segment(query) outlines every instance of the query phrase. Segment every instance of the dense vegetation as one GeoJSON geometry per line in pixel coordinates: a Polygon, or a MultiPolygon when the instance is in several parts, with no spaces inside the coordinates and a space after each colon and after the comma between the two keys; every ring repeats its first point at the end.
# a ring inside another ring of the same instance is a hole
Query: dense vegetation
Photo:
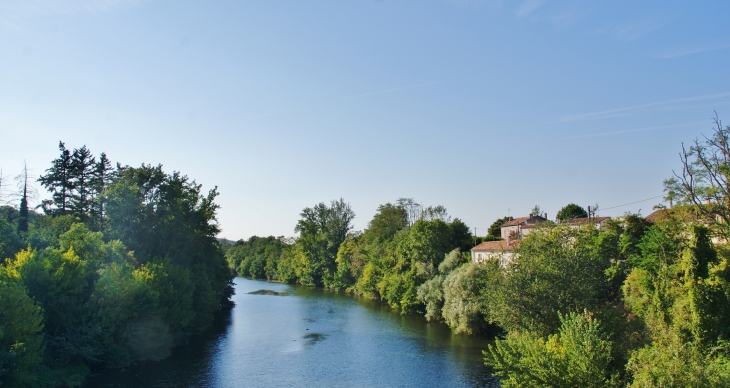
{"type": "Polygon", "coordinates": [[[92,367],[121,367],[140,360],[154,360],[166,357],[172,347],[185,342],[189,336],[204,330],[213,322],[215,312],[230,304],[232,275],[215,238],[219,231],[216,222],[215,189],[204,195],[199,184],[178,173],[166,174],[160,166],[143,165],[138,168],[118,165],[115,169],[103,153],[97,160],[86,147],[70,151],[60,142],[61,155],[38,181],[52,193],[52,199],[42,202],[43,215],[28,209],[28,179],[22,181],[17,208],[9,206],[0,207],[0,253],[4,260],[0,268],[0,385],[16,387],[31,386],[76,386],[81,384],[92,367]]]}
{"type": "MultiPolygon", "coordinates": [[[[727,244],[730,233],[730,127],[723,128],[718,124],[715,135],[682,152],[683,171],[666,181],[667,199],[676,203],[652,222],[634,213],[611,221],[600,229],[589,223],[579,227],[546,222],[520,241],[516,259],[504,265],[495,259],[473,264],[464,253],[476,241],[459,219],[451,220],[442,207],[424,208],[409,198],[382,205],[363,233],[352,233],[349,221],[355,216],[342,200],[305,209],[296,228],[299,239],[257,238],[239,242],[225,254],[230,264],[240,275],[344,290],[384,301],[404,313],[420,312],[428,319],[446,322],[456,333],[498,333],[499,339],[485,351],[485,360],[506,387],[723,387],[730,381],[730,260],[727,244]]],[[[559,212],[563,219],[588,216],[584,209],[571,203],[559,212]]],[[[491,226],[486,240],[498,239],[499,227],[510,218],[501,218],[491,226]]],[[[532,213],[541,214],[537,205],[532,213]]]]}

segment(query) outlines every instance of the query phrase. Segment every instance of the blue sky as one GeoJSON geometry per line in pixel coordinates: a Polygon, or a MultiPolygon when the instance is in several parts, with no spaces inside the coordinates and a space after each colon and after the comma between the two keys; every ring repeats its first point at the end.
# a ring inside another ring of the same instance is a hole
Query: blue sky
{"type": "MultiPolygon", "coordinates": [[[[258,235],[294,235],[293,229],[302,208],[342,197],[355,208],[355,229],[364,229],[379,204],[410,196],[425,205],[442,205],[482,235],[497,217],[525,215],[537,203],[552,217],[564,205],[571,202],[608,208],[662,195],[662,183],[678,166],[680,145],[711,131],[713,111],[730,123],[730,31],[727,27],[730,2],[603,1],[593,2],[538,0],[516,1],[443,0],[397,1],[221,1],[203,2],[115,0],[0,0],[0,164],[6,176],[19,173],[24,159],[33,173],[39,176],[56,156],[59,139],[72,149],[85,144],[95,153],[106,152],[112,160],[131,165],[152,163],[183,172],[209,188],[219,186],[221,236],[235,239],[258,235]]],[[[627,211],[649,213],[660,198],[603,211],[600,215],[620,215],[627,211]]]]}

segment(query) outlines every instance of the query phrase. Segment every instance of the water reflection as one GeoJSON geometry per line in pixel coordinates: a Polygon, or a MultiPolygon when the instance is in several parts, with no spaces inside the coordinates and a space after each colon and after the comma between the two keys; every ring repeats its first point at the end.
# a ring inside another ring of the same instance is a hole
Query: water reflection
{"type": "Polygon", "coordinates": [[[88,387],[264,387],[279,386],[358,387],[381,386],[497,386],[482,363],[481,350],[486,348],[488,341],[479,338],[453,335],[446,325],[426,322],[422,316],[401,316],[380,303],[322,290],[236,278],[236,307],[208,333],[175,350],[170,358],[159,362],[144,363],[119,371],[103,371],[88,381],[88,387]]]}

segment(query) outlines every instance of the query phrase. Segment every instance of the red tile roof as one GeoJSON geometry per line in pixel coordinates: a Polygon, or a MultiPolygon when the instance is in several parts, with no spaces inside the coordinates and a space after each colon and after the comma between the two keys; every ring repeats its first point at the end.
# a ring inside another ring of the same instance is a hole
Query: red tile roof
{"type": "Polygon", "coordinates": [[[513,240],[508,243],[506,240],[502,240],[498,241],[492,241],[484,242],[478,245],[471,249],[471,251],[511,251],[519,246],[519,240],[513,240]]]}
{"type": "Polygon", "coordinates": [[[500,226],[502,227],[515,226],[529,219],[529,217],[521,217],[514,219],[505,223],[500,226]]]}
{"type": "Polygon", "coordinates": [[[645,219],[651,222],[656,222],[659,220],[664,219],[669,217],[667,209],[658,209],[645,217],[645,219]]]}
{"type": "Polygon", "coordinates": [[[514,226],[524,223],[532,224],[547,221],[547,219],[546,219],[541,216],[531,216],[533,217],[527,216],[529,217],[519,217],[505,223],[505,224],[501,225],[501,227],[505,227],[514,226]]]}

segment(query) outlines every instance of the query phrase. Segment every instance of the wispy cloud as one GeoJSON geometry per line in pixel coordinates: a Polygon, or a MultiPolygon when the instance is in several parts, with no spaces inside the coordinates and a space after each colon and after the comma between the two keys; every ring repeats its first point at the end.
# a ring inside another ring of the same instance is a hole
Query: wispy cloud
{"type": "Polygon", "coordinates": [[[724,50],[730,48],[730,44],[721,44],[719,45],[697,45],[693,47],[685,47],[685,48],[666,51],[657,55],[657,58],[663,59],[667,59],[696,54],[714,51],[724,50]]]}
{"type": "Polygon", "coordinates": [[[528,0],[522,3],[517,11],[517,16],[524,17],[530,14],[544,4],[547,0],[528,0]]]}
{"type": "Polygon", "coordinates": [[[627,116],[632,111],[648,108],[657,107],[668,104],[684,103],[689,102],[708,100],[724,98],[730,96],[730,92],[712,94],[676,99],[644,104],[621,108],[594,112],[564,116],[554,121],[557,122],[569,122],[600,119],[627,116]]]}
{"type": "Polygon", "coordinates": [[[411,85],[407,86],[392,88],[376,91],[359,94],[353,95],[345,98],[348,99],[355,98],[374,95],[380,94],[391,93],[411,89],[431,85],[440,84],[441,82],[442,81],[431,82],[411,85]]]}
{"type": "Polygon", "coordinates": [[[648,34],[661,28],[669,23],[671,19],[656,17],[652,17],[650,18],[645,18],[620,26],[614,30],[614,34],[617,38],[625,40],[636,40],[648,34]]]}
{"type": "Polygon", "coordinates": [[[694,126],[699,125],[705,123],[705,124],[709,121],[701,121],[697,122],[658,126],[647,127],[630,129],[613,131],[580,135],[576,136],[564,137],[563,140],[586,138],[599,137],[622,134],[637,132],[650,131],[665,129],[685,127],[694,126]]]}

